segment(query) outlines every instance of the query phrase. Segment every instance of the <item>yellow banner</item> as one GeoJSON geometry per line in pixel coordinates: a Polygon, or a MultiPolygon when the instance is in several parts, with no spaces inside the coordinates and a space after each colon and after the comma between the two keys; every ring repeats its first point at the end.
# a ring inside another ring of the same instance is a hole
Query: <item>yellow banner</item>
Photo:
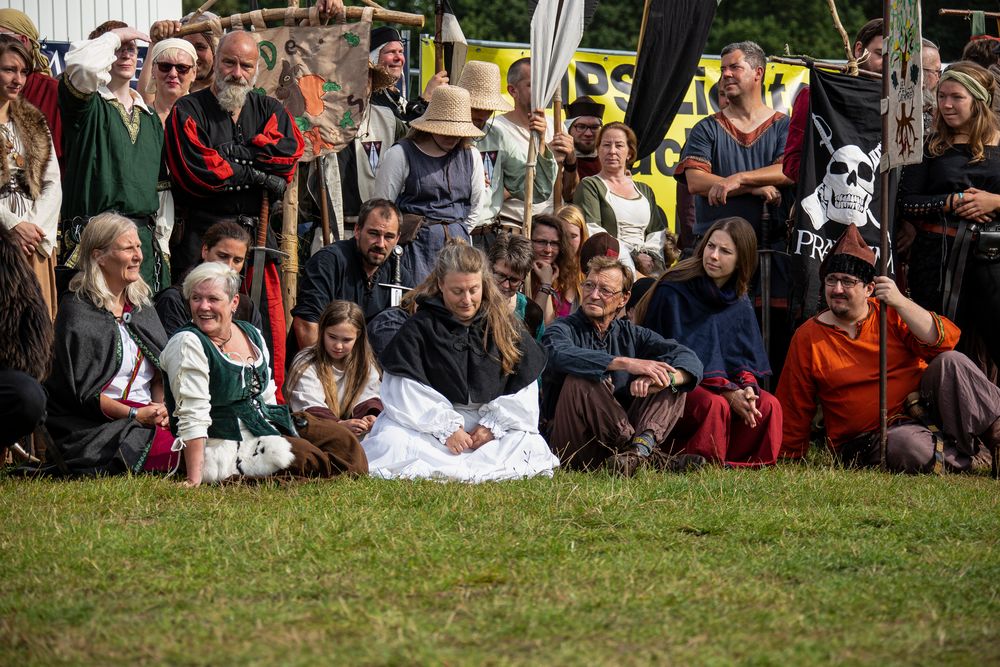
{"type": "MultiPolygon", "coordinates": [[[[717,86],[720,76],[719,58],[703,57],[678,113],[660,145],[654,153],[638,162],[632,173],[637,180],[647,183],[654,190],[657,202],[667,215],[672,230],[675,223],[676,183],[672,175],[689,132],[699,120],[718,111],[717,86]]],[[[635,63],[635,54],[612,54],[582,50],[576,53],[563,82],[562,95],[565,104],[587,94],[605,105],[604,122],[623,121],[628,102],[635,63]]],[[[799,66],[769,63],[766,69],[764,84],[765,102],[774,109],[788,113],[797,90],[808,81],[808,70],[799,66]]],[[[510,64],[531,53],[527,46],[498,48],[469,44],[467,59],[494,62],[499,66],[504,80],[510,64]]],[[[433,74],[434,53],[432,37],[422,36],[421,41],[421,90],[433,74]]],[[[511,100],[504,88],[503,95],[511,100]]]]}

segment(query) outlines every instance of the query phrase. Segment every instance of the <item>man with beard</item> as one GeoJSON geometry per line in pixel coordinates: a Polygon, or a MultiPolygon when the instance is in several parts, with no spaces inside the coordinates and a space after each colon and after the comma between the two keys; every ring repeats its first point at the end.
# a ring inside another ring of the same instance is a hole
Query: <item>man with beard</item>
{"type": "Polygon", "coordinates": [[[129,86],[137,68],[138,40],[148,42],[147,36],[119,21],[107,21],[90,33],[89,39],[74,42],[66,57],[66,69],[59,81],[59,103],[63,124],[64,162],[73,167],[63,173],[61,223],[63,262],[70,267],[76,267],[76,251],[82,231],[92,217],[106,211],[115,211],[135,221],[142,247],[142,278],[155,292],[169,285],[169,270],[155,237],[155,216],[159,206],[157,187],[163,141],[162,125],[159,118],[129,86]]]}
{"type": "Polygon", "coordinates": [[[394,252],[399,239],[400,213],[394,203],[384,199],[372,199],[362,205],[354,237],[327,245],[309,259],[301,275],[297,302],[292,311],[295,336],[300,349],[315,343],[318,337],[318,322],[327,305],[333,300],[346,300],[360,305],[367,322],[391,305],[391,288],[384,285],[397,284],[397,270],[400,285],[412,286],[411,277],[400,264],[400,256],[394,252]]]}
{"type": "Polygon", "coordinates": [[[809,449],[811,422],[818,406],[822,406],[826,430],[826,444],[846,466],[877,466],[880,461],[878,392],[879,380],[879,309],[887,308],[887,406],[889,418],[887,461],[890,470],[913,473],[970,470],[980,440],[995,456],[1000,442],[1000,390],[963,354],[952,351],[960,336],[959,328],[943,316],[927,311],[900,293],[893,279],[875,275],[875,255],[852,223],[828,253],[820,268],[828,309],[811,318],[794,333],[776,395],[784,410],[782,457],[800,459],[809,449]]]}
{"type": "MultiPolygon", "coordinates": [[[[370,37],[370,62],[374,65],[382,67],[392,75],[396,81],[401,81],[404,77],[406,57],[402,38],[396,28],[382,26],[371,30],[370,37]]],[[[447,71],[435,73],[428,83],[423,94],[413,101],[407,100],[397,86],[393,86],[373,94],[371,98],[372,104],[391,109],[398,119],[408,123],[424,114],[434,90],[443,83],[448,83],[447,71]]]]}
{"type": "MultiPolygon", "coordinates": [[[[281,199],[304,149],[303,137],[282,104],[275,99],[253,92],[259,57],[256,39],[250,32],[236,31],[227,34],[220,40],[215,61],[215,74],[212,86],[177,100],[167,120],[165,152],[177,209],[177,223],[183,230],[177,243],[171,245],[173,269],[180,274],[199,261],[203,234],[213,224],[225,220],[241,223],[255,239],[265,194],[272,210],[280,210],[281,199]]],[[[283,378],[285,328],[280,286],[276,266],[270,259],[265,267],[253,266],[254,278],[263,274],[264,302],[259,305],[279,387],[283,378]]],[[[268,247],[276,247],[273,231],[268,228],[268,247]]]]}
{"type": "Polygon", "coordinates": [[[595,175],[602,169],[597,153],[597,136],[603,124],[604,105],[587,96],[583,96],[566,106],[567,130],[574,143],[574,158],[567,157],[563,165],[563,179],[562,196],[564,201],[571,202],[580,179],[595,175]]]}

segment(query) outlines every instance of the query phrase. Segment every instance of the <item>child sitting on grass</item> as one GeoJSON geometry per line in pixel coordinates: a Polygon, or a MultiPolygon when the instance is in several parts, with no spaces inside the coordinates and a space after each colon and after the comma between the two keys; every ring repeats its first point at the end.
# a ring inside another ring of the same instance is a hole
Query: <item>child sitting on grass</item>
{"type": "Polygon", "coordinates": [[[293,361],[286,385],[286,394],[293,412],[303,411],[337,420],[361,439],[368,433],[383,406],[379,398],[381,374],[367,339],[363,312],[355,303],[337,300],[330,303],[322,314],[318,324],[320,335],[316,344],[301,351],[293,361]]]}

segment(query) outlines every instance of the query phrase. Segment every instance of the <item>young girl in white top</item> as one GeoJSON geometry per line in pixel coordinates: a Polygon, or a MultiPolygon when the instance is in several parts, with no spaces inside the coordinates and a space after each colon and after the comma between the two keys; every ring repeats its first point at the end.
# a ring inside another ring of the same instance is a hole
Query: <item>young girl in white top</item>
{"type": "Polygon", "coordinates": [[[294,359],[286,384],[286,394],[293,412],[306,411],[336,419],[360,438],[368,433],[382,409],[380,395],[381,373],[367,339],[363,312],[356,303],[345,301],[332,301],[321,315],[318,325],[321,334],[316,344],[301,351],[294,359]]]}

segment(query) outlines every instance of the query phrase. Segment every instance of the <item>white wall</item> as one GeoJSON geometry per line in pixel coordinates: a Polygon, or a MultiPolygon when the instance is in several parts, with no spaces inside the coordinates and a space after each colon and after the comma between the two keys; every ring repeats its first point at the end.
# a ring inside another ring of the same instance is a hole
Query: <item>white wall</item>
{"type": "Polygon", "coordinates": [[[22,11],[32,18],[38,28],[42,40],[59,41],[72,41],[85,38],[92,29],[106,20],[115,19],[123,21],[146,32],[154,21],[168,18],[179,19],[182,15],[182,0],[0,0],[0,8],[14,8],[22,11]]]}

